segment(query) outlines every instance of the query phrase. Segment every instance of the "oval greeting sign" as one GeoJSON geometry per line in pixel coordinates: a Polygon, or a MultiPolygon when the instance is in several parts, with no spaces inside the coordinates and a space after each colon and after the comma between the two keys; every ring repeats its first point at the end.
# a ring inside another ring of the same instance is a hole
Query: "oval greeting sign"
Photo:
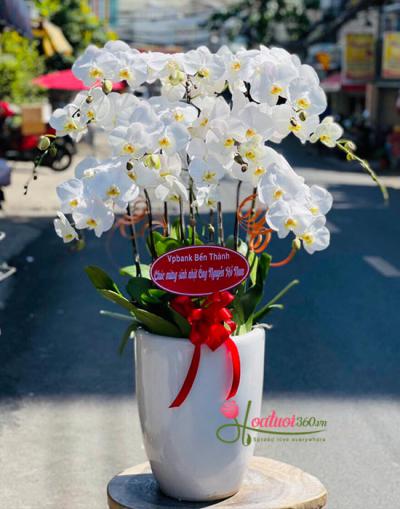
{"type": "Polygon", "coordinates": [[[193,246],[180,248],[166,253],[154,261],[150,270],[150,277],[157,286],[166,291],[180,295],[195,296],[208,295],[217,292],[227,290],[236,286],[246,279],[249,273],[249,265],[247,259],[238,252],[224,247],[211,245],[193,246]]]}

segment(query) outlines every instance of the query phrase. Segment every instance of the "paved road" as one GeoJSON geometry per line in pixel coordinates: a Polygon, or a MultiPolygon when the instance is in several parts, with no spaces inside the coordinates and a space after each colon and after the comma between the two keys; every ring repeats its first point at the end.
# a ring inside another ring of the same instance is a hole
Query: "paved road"
{"type": "MultiPolygon", "coordinates": [[[[400,506],[400,440],[398,434],[400,418],[400,347],[400,257],[400,191],[391,191],[391,205],[384,207],[376,189],[367,185],[358,174],[343,179],[332,161],[325,169],[309,169],[313,161],[306,157],[300,163],[309,181],[327,182],[335,197],[335,210],[328,216],[333,234],[331,249],[311,256],[301,253],[289,267],[273,270],[266,288],[267,298],[296,276],[302,281],[285,300],[286,310],[269,316],[274,328],[268,335],[263,416],[273,409],[280,415],[295,414],[327,420],[326,441],[317,443],[260,443],[258,453],[295,464],[317,475],[329,488],[331,509],[371,509],[400,506]]],[[[115,353],[122,329],[121,323],[99,316],[98,308],[111,308],[95,294],[82,273],[83,264],[98,264],[111,271],[129,262],[129,249],[126,241],[116,234],[99,240],[89,239],[87,249],[79,253],[71,253],[55,238],[48,217],[33,222],[38,233],[12,261],[19,268],[4,308],[0,312],[1,334],[0,359],[0,480],[1,506],[22,509],[105,509],[105,487],[109,478],[120,470],[145,459],[139,429],[134,392],[131,349],[121,358],[115,353]]],[[[288,245],[277,241],[271,248],[276,259],[285,256],[288,245]]],[[[227,198],[233,191],[227,186],[227,198]]]]}

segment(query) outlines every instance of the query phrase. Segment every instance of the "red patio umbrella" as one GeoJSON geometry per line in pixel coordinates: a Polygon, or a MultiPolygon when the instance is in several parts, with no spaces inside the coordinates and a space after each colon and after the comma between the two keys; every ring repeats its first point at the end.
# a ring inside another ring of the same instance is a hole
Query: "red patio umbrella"
{"type": "MultiPolygon", "coordinates": [[[[47,89],[56,90],[63,90],[76,91],[87,90],[91,87],[88,87],[80,80],[73,74],[71,69],[66,69],[68,70],[63,70],[54,72],[40,76],[32,80],[33,83],[47,89]]],[[[121,90],[126,87],[122,81],[117,83],[113,84],[113,90],[116,91],[121,90]]]]}

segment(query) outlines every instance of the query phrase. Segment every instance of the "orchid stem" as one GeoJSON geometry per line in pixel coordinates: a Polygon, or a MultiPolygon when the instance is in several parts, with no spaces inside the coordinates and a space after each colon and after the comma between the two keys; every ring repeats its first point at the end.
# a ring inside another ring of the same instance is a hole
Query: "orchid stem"
{"type": "Polygon", "coordinates": [[[136,238],[135,224],[133,220],[133,215],[131,210],[131,206],[132,205],[128,204],[127,209],[127,213],[131,220],[129,221],[129,225],[131,233],[131,240],[133,257],[134,263],[136,270],[136,275],[137,277],[141,277],[140,257],[137,245],[136,238]]]}
{"type": "Polygon", "coordinates": [[[240,201],[240,190],[242,182],[242,181],[239,180],[237,185],[236,194],[236,203],[234,229],[234,250],[237,251],[238,247],[238,231],[239,227],[238,216],[238,212],[240,201]]]}
{"type": "Polygon", "coordinates": [[[148,211],[149,234],[150,236],[150,247],[152,258],[154,259],[157,257],[156,252],[154,241],[153,232],[153,222],[152,209],[149,195],[146,189],[144,192],[146,199],[148,211]]]}
{"type": "Polygon", "coordinates": [[[190,205],[189,203],[190,209],[190,223],[192,231],[191,230],[192,235],[191,244],[195,246],[195,241],[196,221],[193,206],[194,197],[193,188],[193,181],[191,177],[190,179],[189,194],[189,199],[190,205]]]}
{"type": "Polygon", "coordinates": [[[214,242],[214,235],[215,231],[214,226],[214,210],[211,208],[209,212],[209,218],[208,231],[209,241],[210,243],[214,242]]]}
{"type": "MultiPolygon", "coordinates": [[[[250,214],[250,220],[252,220],[254,218],[255,214],[255,208],[257,197],[257,187],[254,187],[252,191],[252,196],[250,214]]],[[[246,236],[247,243],[248,242],[250,237],[250,232],[248,228],[246,236]]]]}
{"type": "Polygon", "coordinates": [[[168,237],[170,232],[169,218],[168,215],[168,204],[165,200],[164,205],[164,236],[168,237]]]}
{"type": "Polygon", "coordinates": [[[185,238],[185,230],[184,219],[183,208],[182,197],[180,197],[179,200],[179,217],[180,231],[181,241],[184,242],[185,238]]]}
{"type": "Polygon", "coordinates": [[[224,246],[224,234],[223,221],[222,206],[220,200],[218,203],[218,218],[217,216],[218,222],[218,230],[219,244],[222,246],[224,246]]]}

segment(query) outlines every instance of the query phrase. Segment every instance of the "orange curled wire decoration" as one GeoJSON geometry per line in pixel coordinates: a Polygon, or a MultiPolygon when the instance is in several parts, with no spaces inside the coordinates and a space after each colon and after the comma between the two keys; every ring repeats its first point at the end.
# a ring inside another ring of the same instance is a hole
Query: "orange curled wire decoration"
{"type": "MultiPolygon", "coordinates": [[[[148,211],[147,203],[144,197],[139,197],[131,204],[131,214],[125,214],[116,221],[115,228],[119,229],[121,235],[126,238],[132,239],[132,233],[129,226],[136,225],[144,221],[142,226],[136,234],[138,236],[143,237],[148,227],[148,223],[147,219],[148,211]]],[[[153,220],[152,225],[152,230],[160,228],[163,230],[164,236],[167,228],[164,218],[157,220],[153,220]]]]}
{"type": "Polygon", "coordinates": [[[131,214],[125,214],[117,220],[114,227],[119,229],[121,236],[131,239],[132,238],[132,234],[129,228],[130,226],[135,225],[139,223],[146,218],[147,212],[147,204],[145,198],[139,197],[132,203],[131,208],[131,214]]]}
{"type": "MultiPolygon", "coordinates": [[[[273,230],[266,225],[265,218],[266,211],[255,208],[257,194],[252,194],[245,198],[241,203],[237,211],[237,216],[239,224],[246,232],[248,237],[249,249],[255,253],[259,254],[266,250],[272,238],[273,230]],[[246,209],[250,205],[247,211],[246,209]]],[[[284,260],[277,262],[273,262],[269,265],[272,267],[280,267],[285,265],[291,261],[296,254],[297,250],[293,247],[290,253],[284,260]]]]}

